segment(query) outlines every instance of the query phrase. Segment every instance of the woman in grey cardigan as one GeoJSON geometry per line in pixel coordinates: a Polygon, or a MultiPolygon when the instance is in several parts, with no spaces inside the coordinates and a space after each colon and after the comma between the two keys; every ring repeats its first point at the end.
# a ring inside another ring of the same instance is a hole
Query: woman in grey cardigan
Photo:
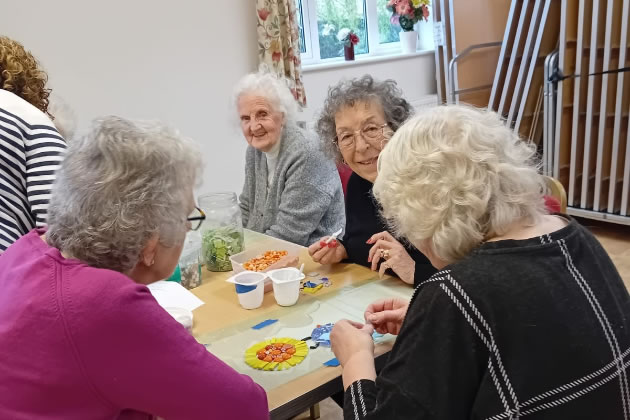
{"type": "Polygon", "coordinates": [[[242,131],[249,145],[246,154],[245,181],[240,200],[244,226],[250,229],[305,246],[322,237],[333,233],[345,225],[344,199],[340,179],[334,163],[319,150],[318,143],[297,126],[295,119],[297,105],[290,90],[284,82],[271,74],[258,72],[247,75],[239,82],[235,91],[235,100],[242,131]]]}

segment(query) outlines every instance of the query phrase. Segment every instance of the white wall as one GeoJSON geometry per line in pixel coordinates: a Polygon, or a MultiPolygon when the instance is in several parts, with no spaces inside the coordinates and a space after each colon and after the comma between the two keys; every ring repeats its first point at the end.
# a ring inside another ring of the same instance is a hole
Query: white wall
{"type": "Polygon", "coordinates": [[[4,1],[0,13],[0,32],[21,42],[34,53],[49,73],[50,85],[75,111],[80,131],[96,116],[115,114],[131,118],[151,118],[166,121],[201,144],[206,166],[202,190],[230,190],[240,192],[242,185],[245,141],[233,122],[234,112],[230,105],[231,90],[238,78],[257,67],[255,6],[251,0],[235,0],[229,3],[229,12],[217,9],[218,2],[202,0],[183,0],[177,3],[147,0],[110,0],[103,2],[76,0],[52,1],[46,0],[4,1]]]}
{"type": "MultiPolygon", "coordinates": [[[[220,3],[214,0],[183,0],[177,3],[147,0],[93,2],[82,0],[5,1],[0,11],[0,32],[21,42],[36,55],[49,73],[50,87],[73,108],[77,116],[79,134],[97,116],[115,114],[130,118],[153,118],[168,122],[201,144],[206,167],[201,191],[226,190],[240,192],[244,174],[244,154],[246,143],[238,129],[230,100],[231,90],[241,76],[257,68],[257,50],[255,4],[250,0],[235,0],[217,8],[220,3]]],[[[355,66],[305,72],[304,79],[309,106],[303,116],[310,121],[323,103],[328,87],[344,77],[354,77],[369,73],[378,79],[394,78],[412,103],[435,93],[435,70],[433,54],[408,57],[393,61],[365,63],[355,66]]],[[[429,26],[421,30],[421,37],[431,36],[429,26]]]]}
{"type": "MultiPolygon", "coordinates": [[[[404,97],[414,105],[423,105],[428,96],[436,95],[435,66],[434,54],[431,50],[428,54],[406,56],[386,61],[358,61],[350,65],[338,67],[305,69],[303,76],[308,105],[301,118],[308,122],[312,122],[321,108],[327,95],[328,87],[343,79],[348,79],[361,76],[365,74],[371,74],[376,80],[393,79],[403,91],[404,97]]],[[[434,101],[437,105],[437,97],[434,101]]]]}
{"type": "Polygon", "coordinates": [[[304,81],[308,104],[304,112],[303,119],[308,122],[313,122],[322,106],[327,94],[328,87],[343,79],[347,79],[369,74],[378,79],[393,79],[403,91],[405,98],[418,108],[429,105],[437,105],[437,86],[435,76],[435,67],[433,29],[434,24],[432,15],[428,22],[417,22],[416,29],[419,33],[418,48],[426,52],[418,55],[400,56],[383,62],[382,57],[370,58],[362,60],[361,56],[357,56],[357,60],[340,66],[315,66],[303,69],[304,81]]]}

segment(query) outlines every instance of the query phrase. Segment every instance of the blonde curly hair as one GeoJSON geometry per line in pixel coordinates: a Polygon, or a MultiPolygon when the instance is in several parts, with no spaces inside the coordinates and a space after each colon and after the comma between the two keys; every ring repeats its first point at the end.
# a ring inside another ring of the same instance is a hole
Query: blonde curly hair
{"type": "Polygon", "coordinates": [[[15,94],[28,102],[43,112],[52,117],[48,112],[50,89],[46,88],[48,77],[32,54],[28,51],[18,42],[4,36],[0,36],[0,89],[6,90],[15,94]]]}
{"type": "Polygon", "coordinates": [[[372,190],[383,207],[383,214],[393,231],[419,248],[428,246],[435,255],[448,264],[463,258],[484,241],[506,232],[512,223],[523,220],[535,223],[546,213],[543,200],[544,180],[539,174],[535,146],[520,139],[495,113],[461,105],[451,105],[424,110],[399,128],[379,156],[378,175],[372,190]]]}

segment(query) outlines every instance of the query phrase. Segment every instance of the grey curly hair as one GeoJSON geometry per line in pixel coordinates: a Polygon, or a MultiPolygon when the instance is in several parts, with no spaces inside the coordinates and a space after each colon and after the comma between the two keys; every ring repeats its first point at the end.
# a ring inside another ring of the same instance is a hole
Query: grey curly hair
{"type": "Polygon", "coordinates": [[[336,133],[335,116],[343,106],[353,106],[356,102],[377,100],[382,106],[388,126],[395,132],[413,113],[413,107],[403,96],[395,81],[390,79],[382,81],[375,80],[368,74],[361,77],[348,80],[343,80],[336,85],[329,88],[327,98],[317,120],[315,129],[323,143],[322,147],[325,152],[338,163],[342,161],[342,156],[336,144],[336,133]]]}
{"type": "Polygon", "coordinates": [[[108,117],[95,121],[91,130],[86,136],[70,144],[63,162],[57,174],[48,210],[48,230],[46,236],[49,244],[94,267],[105,268],[124,273],[129,272],[139,260],[143,248],[151,237],[157,233],[161,244],[168,247],[182,243],[186,233],[191,190],[199,176],[202,167],[198,149],[193,142],[180,136],[177,132],[158,122],[135,122],[116,117],[108,117]]]}

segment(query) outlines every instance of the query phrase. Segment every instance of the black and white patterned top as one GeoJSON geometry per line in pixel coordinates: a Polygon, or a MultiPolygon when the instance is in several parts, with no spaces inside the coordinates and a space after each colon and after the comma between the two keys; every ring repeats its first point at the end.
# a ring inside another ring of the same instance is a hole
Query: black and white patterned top
{"type": "Polygon", "coordinates": [[[10,245],[33,228],[45,224],[50,191],[55,178],[55,172],[59,166],[66,147],[65,141],[59,134],[51,121],[44,113],[13,93],[0,89],[0,254],[10,245]]]}
{"type": "Polygon", "coordinates": [[[551,234],[526,240],[508,240],[486,243],[463,260],[450,266],[419,285],[411,301],[402,329],[386,364],[375,381],[363,380],[355,382],[346,390],[344,405],[345,419],[562,419],[630,419],[630,388],[627,368],[630,363],[630,297],[614,265],[597,240],[573,219],[567,226],[551,234]]]}

